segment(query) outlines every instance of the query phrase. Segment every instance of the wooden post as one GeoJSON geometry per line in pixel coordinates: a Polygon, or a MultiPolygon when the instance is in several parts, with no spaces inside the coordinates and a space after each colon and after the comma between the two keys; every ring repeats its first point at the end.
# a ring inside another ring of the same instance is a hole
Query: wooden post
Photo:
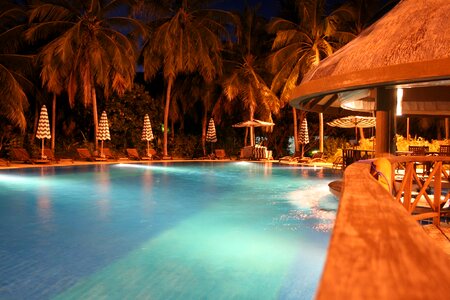
{"type": "Polygon", "coordinates": [[[410,119],[411,118],[407,117],[407,121],[406,134],[407,141],[409,142],[410,138],[410,119]]]}
{"type": "Polygon", "coordinates": [[[445,119],[445,138],[448,140],[450,136],[450,121],[448,120],[450,120],[447,116],[445,119]]]}
{"type": "Polygon", "coordinates": [[[323,113],[319,113],[319,152],[324,152],[324,130],[323,117],[323,113]]]}
{"type": "Polygon", "coordinates": [[[435,163],[434,161],[434,168],[436,168],[437,169],[435,173],[434,180],[434,199],[433,203],[434,207],[434,211],[438,214],[433,218],[433,224],[437,226],[440,226],[440,208],[441,202],[440,204],[441,198],[441,182],[442,166],[442,162],[440,162],[436,161],[435,163]]]}
{"type": "Polygon", "coordinates": [[[395,117],[396,109],[396,89],[389,89],[381,87],[376,89],[376,142],[375,153],[376,157],[380,157],[395,153],[396,147],[395,135],[396,131],[395,117]]]}

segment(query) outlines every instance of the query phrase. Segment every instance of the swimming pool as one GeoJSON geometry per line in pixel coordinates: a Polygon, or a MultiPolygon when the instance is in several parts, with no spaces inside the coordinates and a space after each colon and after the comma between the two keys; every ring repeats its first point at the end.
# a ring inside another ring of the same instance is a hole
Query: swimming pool
{"type": "Polygon", "coordinates": [[[147,164],[126,164],[8,170],[0,171],[0,299],[260,299],[309,299],[313,297],[320,277],[338,202],[329,193],[327,184],[337,178],[330,170],[245,162],[227,163],[200,163],[147,164]]]}

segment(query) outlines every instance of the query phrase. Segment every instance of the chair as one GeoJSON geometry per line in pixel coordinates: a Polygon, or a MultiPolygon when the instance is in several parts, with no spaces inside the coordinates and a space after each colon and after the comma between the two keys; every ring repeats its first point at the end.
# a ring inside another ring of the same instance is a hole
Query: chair
{"type": "Polygon", "coordinates": [[[11,160],[14,162],[25,163],[29,163],[34,164],[34,160],[32,160],[28,152],[23,148],[12,148],[11,151],[11,160]]]}
{"type": "Polygon", "coordinates": [[[7,168],[10,164],[10,162],[8,160],[0,158],[0,165],[7,166],[7,168]]]}
{"type": "Polygon", "coordinates": [[[162,158],[158,155],[157,154],[157,153],[155,149],[151,148],[150,148],[148,152],[148,154],[151,156],[148,158],[155,160],[159,160],[162,158]]]}
{"type": "Polygon", "coordinates": [[[240,158],[243,159],[249,159],[253,158],[253,152],[254,146],[246,146],[242,148],[241,147],[240,154],[240,158]]]}
{"type": "Polygon", "coordinates": [[[425,156],[427,151],[429,151],[429,147],[427,146],[411,146],[410,144],[409,149],[409,151],[413,153],[410,154],[413,156],[425,156]]]}
{"type": "Polygon", "coordinates": [[[226,159],[226,153],[224,149],[216,149],[214,150],[215,152],[215,157],[218,159],[226,159]]]}
{"type": "Polygon", "coordinates": [[[254,149],[253,153],[253,157],[256,159],[270,159],[272,154],[270,150],[267,149],[267,147],[259,145],[255,145],[253,149],[254,149]]]}
{"type": "Polygon", "coordinates": [[[112,160],[116,160],[118,159],[117,155],[114,154],[110,149],[111,148],[103,148],[103,154],[104,158],[112,160]]]}
{"type": "Polygon", "coordinates": [[[126,151],[129,159],[138,160],[147,160],[152,159],[149,157],[141,157],[138,152],[136,148],[127,148],[126,151]]]}
{"type": "Polygon", "coordinates": [[[450,156],[450,145],[440,145],[439,152],[439,156],[450,156]]]}
{"type": "Polygon", "coordinates": [[[48,160],[52,161],[53,162],[57,162],[55,163],[59,162],[59,158],[56,158],[52,149],[48,148],[44,148],[44,154],[48,160]]]}
{"type": "Polygon", "coordinates": [[[90,161],[101,160],[105,161],[107,159],[105,158],[99,158],[93,157],[87,148],[77,148],[77,152],[79,156],[80,159],[83,160],[90,161]]]}
{"type": "MultiPolygon", "coordinates": [[[[429,147],[427,146],[414,146],[410,145],[409,148],[410,153],[411,151],[411,156],[425,156],[427,151],[429,151],[429,147]]],[[[431,166],[430,164],[417,162],[413,164],[415,165],[414,166],[415,171],[417,174],[417,166],[420,165],[422,166],[422,175],[429,173],[431,166]]]]}

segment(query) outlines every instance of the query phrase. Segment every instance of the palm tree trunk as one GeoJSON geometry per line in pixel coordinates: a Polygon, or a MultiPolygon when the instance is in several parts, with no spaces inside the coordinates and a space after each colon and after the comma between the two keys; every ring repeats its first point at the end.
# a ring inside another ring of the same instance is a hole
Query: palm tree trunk
{"type": "Polygon", "coordinates": [[[97,151],[98,147],[97,133],[98,131],[98,117],[97,108],[96,93],[93,81],[91,84],[91,94],[92,100],[91,98],[92,104],[93,113],[94,131],[95,147],[95,151],[97,151]]]}
{"type": "MultiPolygon", "coordinates": [[[[250,126],[250,145],[253,146],[255,145],[255,140],[254,127],[252,126],[250,126]]],[[[254,109],[252,106],[250,109],[250,121],[253,120],[254,116],[254,109]]]]}
{"type": "Polygon", "coordinates": [[[51,142],[51,148],[53,152],[55,149],[55,140],[56,122],[56,94],[54,93],[53,92],[52,110],[52,123],[51,142]]]}
{"type": "MultiPolygon", "coordinates": [[[[33,132],[36,133],[37,131],[38,125],[38,121],[40,116],[40,112],[38,106],[38,105],[36,102],[35,109],[35,115],[33,128],[33,132]]],[[[31,144],[34,143],[35,138],[36,134],[33,134],[31,137],[30,142],[31,144]]]]}
{"type": "Polygon", "coordinates": [[[163,143],[163,157],[167,158],[168,156],[168,121],[170,105],[171,95],[171,90],[173,82],[173,77],[169,77],[168,82],[166,94],[166,100],[164,114],[164,122],[163,143]]]}
{"type": "Polygon", "coordinates": [[[205,106],[204,113],[202,121],[202,143],[203,155],[206,156],[206,140],[207,122],[207,113],[206,108],[205,106]]]}
{"type": "Polygon", "coordinates": [[[294,144],[295,148],[294,153],[299,151],[298,131],[297,113],[297,109],[294,107],[292,107],[293,120],[294,130],[294,144]]]}
{"type": "Polygon", "coordinates": [[[323,117],[323,113],[319,113],[319,152],[324,152],[324,128],[323,117]]]}

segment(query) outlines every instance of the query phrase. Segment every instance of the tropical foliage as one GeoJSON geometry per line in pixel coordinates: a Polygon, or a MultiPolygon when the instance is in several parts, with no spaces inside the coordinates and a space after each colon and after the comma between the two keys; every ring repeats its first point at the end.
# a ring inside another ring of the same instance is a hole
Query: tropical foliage
{"type": "Polygon", "coordinates": [[[0,115],[8,119],[13,125],[19,127],[24,133],[26,128],[26,122],[24,112],[28,105],[28,100],[26,94],[26,89],[31,90],[32,84],[27,77],[31,72],[32,56],[19,53],[23,47],[23,31],[24,33],[27,18],[26,11],[21,7],[13,3],[3,1],[0,5],[0,100],[0,115]]]}
{"type": "MultiPolygon", "coordinates": [[[[231,124],[255,118],[276,123],[272,131],[264,134],[275,156],[286,155],[287,145],[299,118],[303,118],[305,113],[294,110],[286,105],[293,87],[300,82],[304,74],[332,52],[357,35],[380,15],[376,13],[384,4],[396,1],[360,0],[339,1],[343,6],[331,7],[331,1],[319,0],[280,0],[280,13],[270,21],[262,15],[258,7],[247,7],[241,12],[231,12],[214,9],[221,5],[198,0],[61,0],[11,1],[5,0],[0,3],[0,147],[17,145],[36,148],[33,142],[40,107],[44,104],[48,106],[56,152],[67,153],[84,141],[90,147],[95,148],[99,111],[107,110],[112,135],[109,144],[118,150],[144,146],[140,138],[143,115],[149,113],[155,137],[152,145],[165,156],[175,155],[187,157],[204,156],[207,121],[212,116],[215,120],[218,139],[216,146],[223,148],[231,155],[238,155],[244,131],[232,128],[231,124]]],[[[308,119],[311,138],[319,134],[319,117],[313,113],[308,119]]],[[[341,141],[329,138],[326,151],[333,151],[341,141]]],[[[328,136],[340,137],[343,133],[327,127],[328,136]]],[[[312,138],[308,148],[316,148],[317,140],[312,138]]],[[[421,122],[411,129],[420,132],[421,122]]]]}
{"type": "Polygon", "coordinates": [[[114,92],[120,95],[131,88],[135,74],[135,64],[137,52],[137,46],[133,41],[118,29],[117,25],[140,27],[140,23],[133,19],[120,16],[114,16],[114,11],[121,2],[113,0],[105,1],[89,0],[91,1],[44,1],[33,7],[30,13],[31,28],[26,32],[29,40],[34,41],[39,39],[50,40],[40,51],[38,60],[41,67],[41,76],[43,84],[51,93],[60,94],[63,89],[67,92],[70,105],[73,106],[76,99],[80,99],[86,107],[91,105],[93,118],[95,141],[98,126],[97,99],[97,93],[96,88],[101,88],[106,99],[114,92]],[[56,36],[53,40],[51,36],[56,36]]]}

